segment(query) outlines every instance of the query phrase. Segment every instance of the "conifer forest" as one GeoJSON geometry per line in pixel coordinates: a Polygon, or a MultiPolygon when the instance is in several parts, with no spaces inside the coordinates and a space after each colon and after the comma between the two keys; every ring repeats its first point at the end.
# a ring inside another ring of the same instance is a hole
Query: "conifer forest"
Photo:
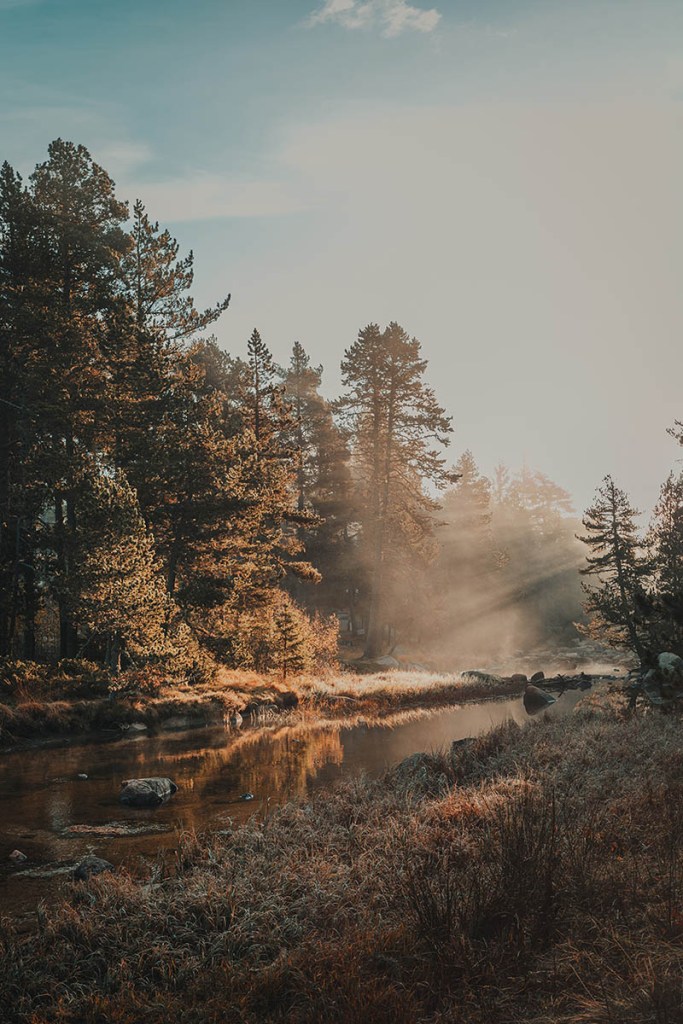
{"type": "Polygon", "coordinates": [[[644,664],[662,648],[680,653],[683,616],[683,486],[680,473],[665,480],[649,529],[643,534],[627,495],[606,477],[581,525],[565,489],[538,471],[497,466],[493,479],[481,475],[471,451],[449,458],[453,421],[425,379],[426,349],[398,323],[364,325],[341,358],[343,393],[331,400],[321,391],[323,367],[295,340],[288,365],[278,367],[256,326],[240,353],[226,353],[211,334],[212,325],[229,310],[229,293],[207,310],[197,310],[192,299],[193,260],[137,201],[132,208],[118,198],[113,180],[83,147],[57,139],[26,182],[5,162],[0,179],[2,417],[0,641],[3,657],[49,660],[85,657],[112,670],[168,663],[192,675],[215,664],[269,671],[285,660],[303,668],[334,658],[339,637],[360,642],[366,660],[387,655],[398,643],[432,651],[441,668],[454,668],[463,656],[499,658],[522,646],[566,640],[577,628],[628,647],[644,664]]]}

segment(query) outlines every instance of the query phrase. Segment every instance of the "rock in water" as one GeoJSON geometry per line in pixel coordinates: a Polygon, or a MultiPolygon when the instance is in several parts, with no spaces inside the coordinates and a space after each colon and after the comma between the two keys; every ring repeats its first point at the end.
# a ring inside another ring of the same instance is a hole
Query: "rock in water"
{"type": "Polygon", "coordinates": [[[468,670],[461,673],[461,678],[466,681],[479,682],[488,685],[496,685],[501,683],[502,681],[501,677],[495,674],[479,670],[468,670]]]}
{"type": "Polygon", "coordinates": [[[103,859],[93,855],[88,855],[77,866],[74,871],[74,878],[77,880],[86,880],[92,876],[114,870],[114,865],[103,859]]]}
{"type": "Polygon", "coordinates": [[[229,724],[234,727],[238,728],[242,725],[243,721],[242,715],[238,712],[234,712],[229,719],[229,724]]]}
{"type": "Polygon", "coordinates": [[[250,801],[255,799],[254,794],[250,792],[247,792],[243,794],[238,798],[242,801],[250,801]]]}
{"type": "Polygon", "coordinates": [[[399,668],[400,664],[398,660],[390,655],[386,655],[376,658],[374,661],[375,666],[382,670],[399,668]]]}
{"type": "Polygon", "coordinates": [[[683,684],[683,660],[680,656],[665,651],[658,656],[658,669],[662,676],[668,681],[678,685],[683,684]]]}
{"type": "Polygon", "coordinates": [[[16,864],[20,864],[26,862],[28,859],[27,855],[21,851],[15,848],[9,855],[9,860],[16,864]]]}
{"type": "Polygon", "coordinates": [[[543,671],[537,671],[531,676],[530,681],[532,683],[537,683],[542,681],[546,678],[543,671]]]}
{"type": "Polygon", "coordinates": [[[525,709],[529,714],[533,714],[554,703],[556,699],[553,695],[538,687],[532,684],[528,684],[524,692],[523,701],[525,709]]]}
{"type": "Polygon", "coordinates": [[[119,799],[122,804],[134,807],[157,807],[166,801],[177,792],[178,787],[171,779],[162,777],[127,780],[121,783],[122,788],[119,799]]]}

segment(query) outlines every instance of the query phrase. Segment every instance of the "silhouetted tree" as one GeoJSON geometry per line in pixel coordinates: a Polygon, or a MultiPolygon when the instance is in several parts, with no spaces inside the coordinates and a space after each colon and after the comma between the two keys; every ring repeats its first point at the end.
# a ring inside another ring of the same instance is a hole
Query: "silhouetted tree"
{"type": "Polygon", "coordinates": [[[650,568],[642,552],[636,520],[640,513],[632,505],[626,493],[615,485],[612,477],[607,475],[598,489],[594,503],[585,513],[582,521],[586,533],[578,538],[590,549],[581,575],[591,577],[592,585],[583,587],[587,596],[586,611],[592,616],[587,631],[591,635],[613,644],[629,647],[644,665],[648,659],[647,630],[642,627],[639,614],[639,596],[644,593],[644,587],[650,568]]]}

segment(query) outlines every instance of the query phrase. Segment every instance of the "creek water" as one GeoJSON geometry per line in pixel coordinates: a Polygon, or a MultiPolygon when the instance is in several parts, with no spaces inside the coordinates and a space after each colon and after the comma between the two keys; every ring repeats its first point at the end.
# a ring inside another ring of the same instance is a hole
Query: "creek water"
{"type": "MultiPolygon", "coordinates": [[[[450,707],[400,724],[346,725],[303,725],[231,728],[222,726],[47,748],[30,748],[0,755],[0,914],[7,914],[30,927],[37,904],[65,886],[75,865],[88,852],[134,868],[139,857],[152,857],[162,850],[174,850],[181,831],[219,829],[294,798],[303,799],[343,778],[365,773],[373,777],[411,753],[447,748],[453,740],[477,735],[511,718],[521,723],[528,719],[521,698],[450,707]],[[129,777],[168,776],[178,784],[178,792],[169,802],[154,810],[125,808],[118,801],[121,781],[129,777]],[[29,860],[15,867],[8,857],[15,848],[21,850],[29,860]],[[254,795],[250,802],[240,799],[246,792],[254,795]]],[[[562,715],[571,710],[582,694],[569,690],[543,714],[562,715]]]]}

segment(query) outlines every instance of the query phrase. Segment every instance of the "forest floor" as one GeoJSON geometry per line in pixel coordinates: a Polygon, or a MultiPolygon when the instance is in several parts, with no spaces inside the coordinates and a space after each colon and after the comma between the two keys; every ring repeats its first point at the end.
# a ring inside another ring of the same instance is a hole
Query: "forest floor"
{"type": "Polygon", "coordinates": [[[41,909],[39,932],[20,938],[7,921],[0,923],[0,984],[7,1021],[54,1022],[213,1022],[321,1024],[617,1024],[675,1024],[683,1019],[683,758],[680,717],[642,710],[627,714],[622,696],[597,694],[585,697],[572,715],[504,726],[442,754],[416,755],[377,780],[352,780],[303,804],[293,804],[217,834],[181,836],[175,859],[164,858],[132,875],[121,869],[72,886],[62,901],[41,909]]]}
{"type": "Polygon", "coordinates": [[[194,683],[183,683],[144,673],[125,673],[115,680],[93,665],[75,662],[48,669],[23,663],[6,665],[0,682],[0,751],[31,741],[53,741],[93,733],[115,736],[134,730],[178,729],[213,724],[239,714],[256,723],[270,721],[277,717],[293,721],[339,718],[372,720],[389,713],[418,708],[429,708],[520,694],[525,683],[507,678],[465,678],[456,673],[447,674],[416,671],[390,671],[372,674],[329,670],[317,676],[300,676],[285,680],[245,671],[219,670],[212,678],[194,683]]]}

